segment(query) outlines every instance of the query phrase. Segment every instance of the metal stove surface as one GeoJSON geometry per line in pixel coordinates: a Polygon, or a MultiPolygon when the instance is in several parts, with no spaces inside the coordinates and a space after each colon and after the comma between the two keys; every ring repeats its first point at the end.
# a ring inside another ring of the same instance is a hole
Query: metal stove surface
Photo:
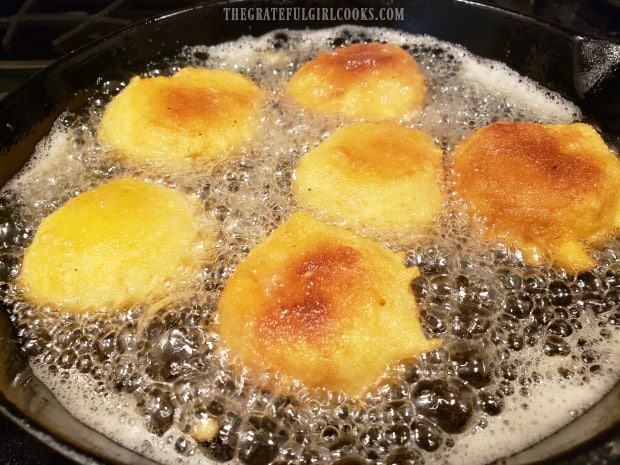
{"type": "Polygon", "coordinates": [[[200,3],[196,0],[1,0],[0,5],[0,97],[16,87],[35,72],[71,51],[81,46],[140,20],[159,15],[166,12],[200,3]]]}
{"type": "MultiPolygon", "coordinates": [[[[0,97],[14,89],[35,72],[74,49],[137,21],[202,2],[191,0],[1,0],[0,8],[0,97]]],[[[479,2],[503,7],[545,20],[583,34],[620,39],[620,0],[478,0],[479,2]]],[[[73,462],[34,438],[4,417],[0,417],[0,465],[69,465],[73,462]]],[[[568,456],[556,459],[553,465],[612,465],[620,463],[620,428],[616,428],[592,443],[584,444],[568,456]]]]}

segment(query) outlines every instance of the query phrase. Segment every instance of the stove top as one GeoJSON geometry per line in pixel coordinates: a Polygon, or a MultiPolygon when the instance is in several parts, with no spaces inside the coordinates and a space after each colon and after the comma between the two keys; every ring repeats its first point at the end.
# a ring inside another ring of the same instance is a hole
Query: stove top
{"type": "MultiPolygon", "coordinates": [[[[135,22],[181,8],[188,7],[201,2],[193,0],[1,0],[0,8],[0,98],[18,86],[31,75],[76,48],[135,22]]],[[[478,0],[479,2],[503,7],[562,26],[578,33],[620,40],[620,0],[478,0]]],[[[5,418],[0,415],[0,465],[66,465],[70,463],[66,458],[30,436],[5,418]]],[[[556,465],[610,465],[620,462],[620,432],[618,428],[597,440],[596,444],[587,444],[569,457],[556,461],[556,465]]]]}
{"type": "Polygon", "coordinates": [[[138,21],[164,13],[201,3],[195,0],[1,0],[0,6],[0,96],[12,90],[31,75],[74,49],[138,21]]]}

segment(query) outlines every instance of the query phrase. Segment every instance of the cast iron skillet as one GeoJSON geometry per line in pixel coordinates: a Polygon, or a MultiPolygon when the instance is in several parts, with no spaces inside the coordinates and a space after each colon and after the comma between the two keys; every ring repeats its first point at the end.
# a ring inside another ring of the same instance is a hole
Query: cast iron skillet
{"type": "MultiPolygon", "coordinates": [[[[105,80],[123,79],[153,67],[173,57],[185,45],[211,44],[234,39],[247,34],[260,35],[277,28],[305,29],[335,26],[331,21],[300,22],[290,21],[225,21],[224,7],[267,6],[251,0],[232,0],[211,2],[136,25],[83,48],[47,68],[0,102],[0,186],[12,177],[29,158],[38,140],[48,132],[54,120],[63,110],[80,105],[88,97],[88,89],[105,80]]],[[[361,24],[390,27],[416,33],[430,34],[441,39],[461,44],[477,55],[501,61],[579,104],[587,117],[600,124],[611,141],[620,141],[620,44],[598,39],[576,36],[569,32],[517,14],[463,0],[416,0],[352,1],[347,0],[329,3],[337,7],[368,7],[387,6],[405,9],[404,20],[366,23],[361,24]]],[[[32,434],[78,463],[116,463],[144,465],[154,463],[118,445],[72,418],[30,371],[17,343],[6,309],[0,310],[0,411],[32,434]]],[[[509,459],[504,464],[515,465],[539,462],[584,441],[617,424],[620,388],[614,390],[582,419],[541,445],[509,459]]],[[[317,6],[315,2],[281,0],[268,6],[317,6]]],[[[0,270],[0,282],[4,279],[6,270],[0,270]]]]}

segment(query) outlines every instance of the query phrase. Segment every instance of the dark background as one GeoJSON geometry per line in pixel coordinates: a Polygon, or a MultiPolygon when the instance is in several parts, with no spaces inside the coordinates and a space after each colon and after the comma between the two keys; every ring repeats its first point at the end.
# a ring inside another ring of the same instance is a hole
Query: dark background
{"type": "MultiPolygon", "coordinates": [[[[169,11],[200,3],[195,0],[28,0],[24,1],[0,0],[0,97],[15,88],[29,76],[51,62],[78,47],[134,22],[169,11]]],[[[504,7],[560,25],[580,33],[620,40],[620,0],[486,0],[481,2],[504,7]]],[[[72,462],[32,437],[6,418],[0,416],[0,465],[66,465],[72,462]]],[[[620,464],[620,430],[617,428],[592,443],[585,444],[568,456],[555,461],[555,465],[611,465],[620,464]]]]}

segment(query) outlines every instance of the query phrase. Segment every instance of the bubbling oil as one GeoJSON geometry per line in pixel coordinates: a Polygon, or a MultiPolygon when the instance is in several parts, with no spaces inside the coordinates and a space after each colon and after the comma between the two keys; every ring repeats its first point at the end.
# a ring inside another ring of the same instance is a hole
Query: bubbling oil
{"type": "Polygon", "coordinates": [[[236,70],[252,78],[267,93],[266,109],[256,138],[236,156],[175,174],[156,166],[119,164],[109,149],[96,143],[96,127],[106,104],[128,81],[102,83],[83,110],[63,114],[24,170],[3,189],[0,204],[2,259],[2,280],[17,332],[34,371],[77,418],[123,445],[162,463],[236,462],[246,464],[444,464],[455,463],[484,464],[519,451],[572,420],[604,395],[620,378],[619,241],[613,238],[596,252],[597,268],[574,277],[551,267],[527,267],[509,250],[484,244],[469,235],[461,217],[452,210],[449,199],[433,233],[422,237],[376,237],[392,247],[407,251],[407,265],[420,267],[421,276],[412,283],[427,336],[443,338],[442,348],[391,367],[374,389],[358,401],[334,392],[323,395],[299,385],[296,397],[278,391],[278,374],[253,379],[231,368],[235,362],[219,346],[216,309],[218,296],[237,263],[297,208],[289,190],[296,160],[347,121],[340,116],[314,115],[302,110],[284,96],[284,85],[299,66],[320,52],[357,42],[376,40],[398,43],[413,55],[426,77],[429,101],[420,120],[400,123],[427,131],[446,152],[474,129],[498,120],[566,123],[582,118],[577,107],[501,65],[475,57],[459,47],[427,37],[374,28],[342,27],[316,32],[277,31],[260,38],[245,38],[223,45],[187,48],[165,68],[147,71],[145,75],[169,74],[186,65],[236,70]],[[219,229],[216,259],[203,270],[193,286],[158,302],[140,305],[115,313],[63,314],[44,308],[33,308],[14,287],[20,259],[40,221],[70,198],[122,174],[174,187],[200,199],[219,229]]]}

